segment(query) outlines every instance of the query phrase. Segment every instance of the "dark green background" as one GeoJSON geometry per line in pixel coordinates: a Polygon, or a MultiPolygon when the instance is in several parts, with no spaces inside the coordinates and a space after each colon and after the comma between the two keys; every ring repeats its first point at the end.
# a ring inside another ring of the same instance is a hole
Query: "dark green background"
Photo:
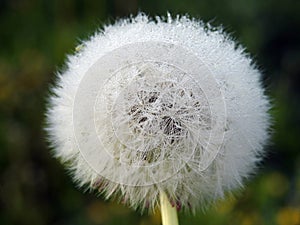
{"type": "Polygon", "coordinates": [[[45,109],[45,99],[49,86],[54,80],[54,73],[57,69],[62,68],[66,53],[73,53],[76,45],[104,24],[113,22],[116,18],[143,11],[150,15],[166,15],[166,12],[188,14],[216,25],[222,24],[255,58],[264,75],[263,81],[274,104],[272,112],[274,123],[274,133],[271,144],[267,147],[269,152],[257,176],[245,185],[245,189],[238,193],[236,198],[227,198],[204,213],[200,211],[194,216],[180,213],[180,224],[201,224],[210,225],[214,224],[253,225],[265,224],[292,225],[300,224],[300,100],[300,1],[296,0],[277,1],[273,0],[251,0],[247,1],[233,0],[206,0],[202,1],[182,0],[131,0],[127,1],[117,0],[88,1],[54,0],[0,0],[0,176],[0,224],[15,224],[20,225],[51,224],[55,225],[70,224],[74,225],[113,224],[160,224],[159,215],[142,215],[117,203],[106,202],[92,194],[83,192],[75,187],[63,166],[52,157],[45,141],[45,135],[42,129],[45,109]]]}

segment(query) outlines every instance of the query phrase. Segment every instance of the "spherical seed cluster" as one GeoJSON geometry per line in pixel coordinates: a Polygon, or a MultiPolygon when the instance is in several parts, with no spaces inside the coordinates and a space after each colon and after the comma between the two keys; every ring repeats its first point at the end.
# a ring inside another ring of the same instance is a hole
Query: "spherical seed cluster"
{"type": "Polygon", "coordinates": [[[166,192],[170,200],[180,206],[193,210],[223,196],[228,191],[241,186],[244,180],[253,172],[263,153],[263,146],[268,138],[269,117],[268,115],[269,103],[260,84],[260,74],[242,48],[238,47],[220,30],[211,28],[200,21],[191,20],[184,16],[173,19],[169,16],[166,20],[157,17],[155,21],[144,15],[140,15],[135,18],[120,21],[112,26],[105,27],[103,31],[95,34],[91,39],[83,43],[83,48],[76,54],[68,58],[67,70],[60,74],[56,86],[53,90],[47,115],[48,123],[47,129],[54,148],[55,155],[68,165],[77,183],[81,186],[85,185],[102,193],[108,198],[115,197],[135,208],[154,208],[158,203],[160,190],[166,192]]]}

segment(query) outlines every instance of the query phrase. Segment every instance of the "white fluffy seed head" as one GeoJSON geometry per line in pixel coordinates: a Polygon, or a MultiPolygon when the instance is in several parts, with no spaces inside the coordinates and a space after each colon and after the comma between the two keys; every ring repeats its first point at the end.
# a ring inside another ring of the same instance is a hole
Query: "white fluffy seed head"
{"type": "Polygon", "coordinates": [[[54,148],[55,156],[66,162],[79,186],[87,186],[102,193],[108,198],[115,197],[135,208],[153,208],[159,203],[159,191],[166,192],[171,202],[192,210],[223,197],[224,193],[241,186],[245,178],[252,174],[263,153],[263,146],[268,139],[269,115],[269,102],[261,86],[260,79],[261,75],[241,47],[237,47],[234,42],[219,29],[211,28],[200,21],[192,20],[184,16],[173,19],[168,15],[167,19],[157,18],[153,20],[141,14],[134,18],[127,19],[106,27],[82,44],[83,48],[74,55],[68,57],[67,70],[60,74],[56,86],[50,99],[50,106],[47,113],[48,124],[47,129],[54,148]]]}

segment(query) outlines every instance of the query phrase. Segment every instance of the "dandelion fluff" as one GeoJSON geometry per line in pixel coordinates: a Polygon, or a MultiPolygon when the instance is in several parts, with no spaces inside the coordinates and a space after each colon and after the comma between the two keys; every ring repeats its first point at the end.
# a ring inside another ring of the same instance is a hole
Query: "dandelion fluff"
{"type": "Polygon", "coordinates": [[[269,103],[260,84],[260,73],[241,47],[237,46],[222,30],[211,28],[200,21],[192,20],[184,16],[173,19],[169,16],[165,19],[157,18],[153,20],[141,14],[136,17],[120,21],[113,25],[107,26],[82,44],[82,48],[75,54],[68,57],[67,69],[59,75],[50,100],[50,106],[47,113],[48,124],[47,128],[54,150],[55,156],[67,164],[79,186],[87,186],[100,192],[107,198],[116,198],[135,208],[153,208],[159,203],[159,191],[165,192],[171,202],[186,209],[194,210],[224,196],[228,191],[241,187],[245,179],[252,174],[263,153],[263,146],[268,138],[269,117],[268,115],[269,103]]]}

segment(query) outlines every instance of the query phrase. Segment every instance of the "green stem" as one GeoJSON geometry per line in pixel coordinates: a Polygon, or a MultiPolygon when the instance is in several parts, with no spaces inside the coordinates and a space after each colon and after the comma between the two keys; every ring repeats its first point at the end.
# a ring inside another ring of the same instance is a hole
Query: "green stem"
{"type": "Polygon", "coordinates": [[[176,206],[173,206],[171,205],[165,192],[161,191],[160,194],[161,215],[162,217],[162,225],[178,225],[177,211],[176,206]]]}

